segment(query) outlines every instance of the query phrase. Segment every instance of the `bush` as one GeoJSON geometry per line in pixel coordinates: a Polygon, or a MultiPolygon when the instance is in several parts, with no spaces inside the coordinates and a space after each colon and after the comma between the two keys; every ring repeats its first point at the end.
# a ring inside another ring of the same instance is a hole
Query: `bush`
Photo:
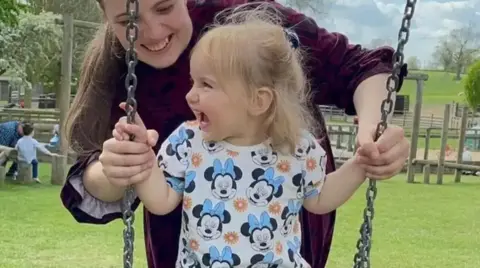
{"type": "Polygon", "coordinates": [[[467,102],[470,107],[474,110],[480,105],[480,60],[478,61],[472,65],[466,77],[465,82],[465,97],[467,102]]]}

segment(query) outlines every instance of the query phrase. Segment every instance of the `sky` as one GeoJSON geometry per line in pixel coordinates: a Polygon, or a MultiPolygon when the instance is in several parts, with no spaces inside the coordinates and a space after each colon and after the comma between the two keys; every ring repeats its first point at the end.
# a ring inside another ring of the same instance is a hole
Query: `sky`
{"type": "MultiPolygon", "coordinates": [[[[405,0],[332,0],[326,15],[313,15],[318,25],[328,30],[342,33],[348,36],[351,42],[363,44],[370,44],[372,40],[377,38],[391,41],[390,45],[396,47],[399,29],[405,6],[405,0]]],[[[427,64],[431,61],[432,55],[439,38],[446,34],[451,30],[474,22],[480,30],[480,0],[418,0],[411,28],[412,28],[409,41],[405,50],[406,57],[417,56],[423,65],[427,64]]]]}

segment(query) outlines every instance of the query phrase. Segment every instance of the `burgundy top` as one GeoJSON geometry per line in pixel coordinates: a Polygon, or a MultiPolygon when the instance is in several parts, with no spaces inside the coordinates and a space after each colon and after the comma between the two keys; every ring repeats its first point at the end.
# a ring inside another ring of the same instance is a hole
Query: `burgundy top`
{"type": "MultiPolygon", "coordinates": [[[[351,45],[345,36],[338,33],[331,33],[317,26],[314,20],[291,9],[274,3],[286,16],[286,27],[291,27],[298,34],[302,47],[307,49],[308,55],[307,67],[315,104],[332,105],[342,108],[349,114],[354,114],[353,95],[359,83],[371,76],[391,71],[393,49],[386,47],[374,50],[366,50],[357,45],[351,45]]],[[[194,25],[194,35],[190,45],[175,65],[166,69],[157,70],[140,62],[137,68],[138,82],[137,97],[138,111],[147,127],[157,130],[161,138],[155,150],[167,136],[182,122],[194,118],[185,100],[185,95],[190,90],[189,59],[190,49],[198,38],[201,30],[212,21],[215,14],[224,9],[250,0],[189,0],[190,15],[194,25]]],[[[86,160],[79,161],[70,169],[66,183],[62,189],[61,196],[64,205],[78,222],[94,224],[104,224],[121,217],[120,203],[105,203],[92,197],[84,188],[82,182],[82,174],[87,165],[98,158],[98,152],[86,160]]],[[[166,216],[156,216],[145,210],[144,215],[146,252],[149,268],[173,268],[176,259],[181,222],[181,205],[176,210],[166,216]]],[[[325,215],[315,215],[302,210],[302,254],[313,268],[321,268],[325,266],[332,239],[335,216],[335,211],[325,215]]],[[[123,81],[119,79],[117,93],[112,107],[111,124],[112,128],[119,118],[125,114],[116,105],[125,100],[126,96],[123,81]]],[[[321,144],[328,154],[327,173],[334,171],[334,162],[329,140],[325,138],[321,144]]],[[[322,121],[322,132],[326,133],[325,124],[317,111],[317,119],[322,121]]],[[[139,202],[137,198],[133,208],[138,208],[139,202]]]]}

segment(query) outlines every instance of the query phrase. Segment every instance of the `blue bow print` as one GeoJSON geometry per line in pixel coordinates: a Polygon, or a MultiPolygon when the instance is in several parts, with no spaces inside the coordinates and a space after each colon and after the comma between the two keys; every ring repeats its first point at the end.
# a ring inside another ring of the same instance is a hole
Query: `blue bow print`
{"type": "Polygon", "coordinates": [[[178,193],[183,193],[185,186],[184,182],[177,178],[173,177],[168,177],[167,180],[171,185],[172,189],[178,193]]]}
{"type": "Polygon", "coordinates": [[[263,264],[272,264],[279,265],[283,263],[283,261],[282,259],[278,259],[278,260],[274,262],[273,260],[274,258],[274,254],[272,252],[268,252],[264,257],[262,261],[260,262],[263,264]]]}
{"type": "Polygon", "coordinates": [[[253,214],[249,214],[248,218],[249,228],[249,232],[252,233],[253,229],[261,229],[265,227],[270,229],[271,231],[273,228],[271,224],[270,217],[267,212],[263,212],[260,217],[260,222],[253,214]]]}
{"type": "Polygon", "coordinates": [[[265,179],[267,179],[268,183],[274,187],[274,189],[273,193],[275,194],[278,190],[279,186],[285,181],[285,178],[283,176],[279,176],[275,178],[274,177],[274,169],[271,167],[267,169],[264,174],[265,179]]]}
{"type": "Polygon", "coordinates": [[[214,261],[218,261],[220,262],[224,261],[228,262],[232,267],[234,263],[233,261],[232,252],[232,251],[230,247],[228,246],[223,248],[222,253],[222,255],[221,256],[218,250],[215,246],[211,246],[209,249],[210,259],[210,265],[212,265],[214,261]]]}
{"type": "Polygon", "coordinates": [[[223,167],[221,162],[219,159],[215,159],[213,165],[214,171],[212,177],[215,177],[220,174],[221,175],[229,175],[233,178],[235,177],[234,168],[234,163],[232,159],[230,158],[229,158],[225,161],[225,165],[223,167]]]}
{"type": "Polygon", "coordinates": [[[288,248],[292,250],[294,253],[298,253],[300,249],[300,242],[299,238],[295,236],[294,238],[294,242],[288,241],[287,244],[288,248]]]}
{"type": "Polygon", "coordinates": [[[296,202],[292,200],[289,200],[288,203],[288,208],[290,213],[288,214],[298,214],[301,208],[301,206],[300,202],[296,202]]]}
{"type": "Polygon", "coordinates": [[[206,214],[209,215],[215,215],[219,217],[220,217],[221,220],[224,221],[224,213],[225,209],[223,201],[216,204],[214,208],[211,200],[207,199],[206,199],[203,204],[203,208],[200,215],[202,216],[206,214]]]}
{"type": "Polygon", "coordinates": [[[178,135],[171,135],[168,139],[171,144],[173,149],[175,150],[176,147],[184,142],[188,139],[188,136],[184,127],[181,127],[178,132],[178,135]]]}
{"type": "Polygon", "coordinates": [[[187,172],[187,173],[185,177],[185,188],[188,188],[191,182],[195,179],[196,175],[196,172],[194,171],[191,171],[187,172]]]}

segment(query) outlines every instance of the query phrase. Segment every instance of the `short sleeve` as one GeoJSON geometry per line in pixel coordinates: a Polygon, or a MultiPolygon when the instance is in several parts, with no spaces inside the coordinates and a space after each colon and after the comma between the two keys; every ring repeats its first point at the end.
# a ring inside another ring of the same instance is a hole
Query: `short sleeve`
{"type": "Polygon", "coordinates": [[[305,140],[308,140],[308,145],[307,152],[302,160],[304,176],[303,193],[305,199],[317,196],[320,193],[323,186],[326,174],[326,164],[327,158],[325,150],[321,147],[313,135],[310,134],[305,137],[305,140]]]}
{"type": "Polygon", "coordinates": [[[157,155],[157,162],[159,167],[163,169],[167,182],[177,193],[183,193],[185,186],[186,171],[190,164],[191,158],[191,141],[195,134],[194,130],[187,126],[187,124],[183,123],[169,135],[169,137],[163,142],[157,155]]]}

